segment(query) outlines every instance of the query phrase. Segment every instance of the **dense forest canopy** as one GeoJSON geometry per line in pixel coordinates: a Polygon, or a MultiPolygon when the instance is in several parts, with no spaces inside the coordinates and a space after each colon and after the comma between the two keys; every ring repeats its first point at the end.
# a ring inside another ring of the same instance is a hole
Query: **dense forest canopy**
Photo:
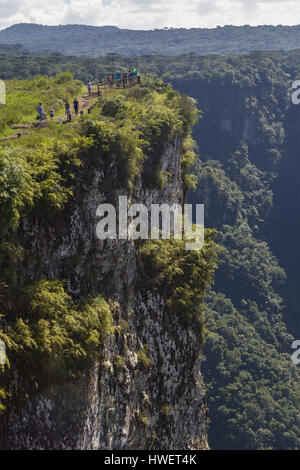
{"type": "Polygon", "coordinates": [[[203,118],[195,130],[200,158],[195,168],[197,176],[197,190],[189,195],[190,202],[205,202],[206,224],[218,230],[218,241],[223,247],[212,293],[207,298],[206,318],[208,331],[205,350],[204,374],[208,390],[211,424],[210,431],[210,442],[213,448],[299,448],[299,425],[298,404],[299,400],[298,369],[291,362],[291,345],[294,337],[299,338],[298,288],[300,251],[297,236],[300,222],[296,216],[299,190],[299,108],[291,102],[291,87],[293,80],[299,77],[299,56],[295,53],[264,53],[253,52],[240,56],[200,58],[201,67],[183,73],[171,72],[168,77],[177,89],[196,98],[203,113],[203,118]]]}
{"type": "Polygon", "coordinates": [[[75,78],[84,81],[91,79],[95,81],[106,79],[106,75],[122,69],[137,67],[141,73],[153,73],[172,81],[183,76],[185,80],[208,78],[219,77],[230,79],[233,73],[235,81],[240,80],[243,75],[244,86],[257,75],[257,68],[266,75],[273,74],[273,76],[285,74],[284,79],[295,80],[300,72],[300,49],[292,51],[257,52],[253,51],[245,54],[224,56],[212,54],[208,55],[198,55],[194,53],[189,53],[176,56],[168,56],[163,54],[134,56],[129,57],[112,54],[97,58],[85,58],[73,56],[66,56],[60,53],[53,53],[40,55],[29,52],[20,45],[8,46],[0,43],[0,79],[31,78],[37,75],[46,75],[51,76],[63,72],[72,72],[75,78]]]}
{"type": "Polygon", "coordinates": [[[209,29],[205,28],[194,28],[190,29],[178,28],[170,28],[150,30],[141,30],[121,29],[111,26],[100,27],[77,25],[46,26],[33,24],[17,24],[0,32],[0,43],[11,44],[21,43],[25,48],[35,52],[59,52],[70,55],[98,57],[110,52],[118,53],[127,56],[157,53],[172,55],[193,52],[200,54],[216,53],[221,54],[236,54],[253,50],[269,50],[271,45],[273,50],[291,50],[300,46],[299,40],[300,26],[238,26],[231,25],[209,29]]]}

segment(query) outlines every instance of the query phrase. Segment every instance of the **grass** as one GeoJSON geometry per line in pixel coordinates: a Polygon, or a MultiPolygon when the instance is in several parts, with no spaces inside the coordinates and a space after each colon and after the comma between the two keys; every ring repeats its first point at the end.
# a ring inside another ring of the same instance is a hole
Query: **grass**
{"type": "Polygon", "coordinates": [[[65,100],[71,101],[76,97],[83,93],[83,86],[82,82],[74,80],[72,74],[67,73],[63,73],[53,78],[41,76],[31,80],[11,80],[6,82],[6,88],[7,92],[6,99],[6,105],[0,105],[0,136],[6,136],[11,133],[8,127],[18,124],[24,124],[29,123],[35,120],[37,115],[37,107],[40,102],[43,104],[45,112],[49,113],[50,106],[54,106],[56,116],[64,114],[64,106],[65,100]]]}

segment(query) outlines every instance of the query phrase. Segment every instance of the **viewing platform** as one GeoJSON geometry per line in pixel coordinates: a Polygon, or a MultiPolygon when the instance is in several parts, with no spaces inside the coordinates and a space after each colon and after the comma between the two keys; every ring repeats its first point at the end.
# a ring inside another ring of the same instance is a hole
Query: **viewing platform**
{"type": "Polygon", "coordinates": [[[129,77],[125,77],[118,79],[113,78],[112,76],[110,81],[108,80],[104,82],[96,83],[95,85],[97,88],[97,92],[98,96],[101,96],[103,92],[108,92],[112,89],[123,89],[130,88],[137,85],[141,83],[141,78],[140,74],[135,76],[129,77]]]}

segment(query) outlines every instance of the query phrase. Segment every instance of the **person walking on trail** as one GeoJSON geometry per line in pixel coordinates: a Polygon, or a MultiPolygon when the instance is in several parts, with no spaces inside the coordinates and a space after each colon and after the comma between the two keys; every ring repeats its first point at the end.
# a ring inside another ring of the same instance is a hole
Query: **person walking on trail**
{"type": "Polygon", "coordinates": [[[54,116],[54,108],[51,106],[49,114],[50,114],[50,119],[53,120],[54,116]]]}
{"type": "Polygon", "coordinates": [[[38,108],[37,106],[37,111],[40,119],[42,120],[44,116],[44,112],[43,108],[42,103],[39,103],[38,108]]]}
{"type": "Polygon", "coordinates": [[[91,80],[88,80],[87,86],[88,90],[88,94],[91,95],[92,89],[92,84],[91,80]]]}
{"type": "Polygon", "coordinates": [[[74,111],[77,117],[78,114],[79,108],[79,102],[77,98],[75,98],[73,102],[74,111]]]}

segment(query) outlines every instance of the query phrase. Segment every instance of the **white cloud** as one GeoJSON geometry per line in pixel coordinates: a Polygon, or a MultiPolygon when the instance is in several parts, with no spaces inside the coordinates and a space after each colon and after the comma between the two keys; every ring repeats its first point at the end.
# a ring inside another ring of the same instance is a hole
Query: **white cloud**
{"type": "Polygon", "coordinates": [[[141,29],[161,28],[165,26],[182,27],[213,27],[217,25],[232,24],[300,24],[300,12],[297,7],[299,0],[190,0],[186,2],[179,0],[52,0],[51,3],[47,0],[0,0],[0,29],[16,23],[29,22],[52,25],[59,24],[115,25],[122,28],[141,29]]]}

